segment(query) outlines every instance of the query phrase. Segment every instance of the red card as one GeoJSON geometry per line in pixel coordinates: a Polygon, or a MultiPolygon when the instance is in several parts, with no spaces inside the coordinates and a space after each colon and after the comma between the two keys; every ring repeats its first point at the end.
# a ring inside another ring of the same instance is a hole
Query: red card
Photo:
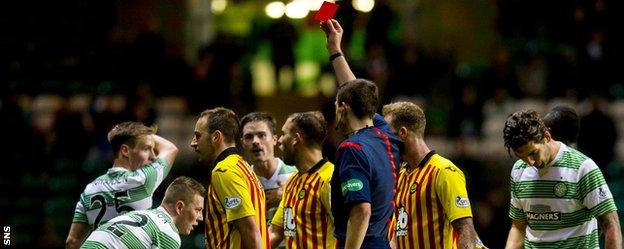
{"type": "Polygon", "coordinates": [[[332,18],[335,14],[339,6],[338,4],[330,2],[324,1],[322,5],[319,10],[314,17],[315,20],[319,21],[319,22],[328,20],[332,18]]]}

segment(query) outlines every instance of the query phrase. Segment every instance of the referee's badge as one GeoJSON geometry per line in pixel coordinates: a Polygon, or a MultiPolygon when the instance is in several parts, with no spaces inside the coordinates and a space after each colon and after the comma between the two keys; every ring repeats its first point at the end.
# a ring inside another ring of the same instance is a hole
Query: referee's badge
{"type": "Polygon", "coordinates": [[[414,183],[411,185],[409,191],[410,189],[410,194],[411,194],[415,193],[417,189],[418,183],[416,183],[418,182],[414,183]]]}
{"type": "Polygon", "coordinates": [[[305,188],[301,189],[298,193],[298,197],[299,199],[303,199],[305,196],[305,188]]]}

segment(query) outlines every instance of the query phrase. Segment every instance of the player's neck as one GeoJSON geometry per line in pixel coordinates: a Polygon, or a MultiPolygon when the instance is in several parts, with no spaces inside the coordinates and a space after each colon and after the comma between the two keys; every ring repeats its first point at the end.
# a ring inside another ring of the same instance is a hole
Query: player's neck
{"type": "Polygon", "coordinates": [[[360,119],[356,118],[352,114],[348,116],[349,118],[349,128],[356,133],[360,130],[368,127],[372,127],[373,125],[373,121],[372,119],[367,117],[365,118],[360,119]]]}
{"type": "Polygon", "coordinates": [[[548,164],[552,163],[555,159],[558,153],[561,148],[561,144],[558,142],[554,140],[550,140],[547,145],[550,153],[548,164]]]}
{"type": "Polygon", "coordinates": [[[301,150],[295,161],[297,170],[300,172],[306,172],[320,161],[323,159],[322,153],[323,152],[319,149],[306,148],[301,150]]]}
{"type": "Polygon", "coordinates": [[[254,168],[255,173],[265,178],[269,179],[274,174],[277,169],[277,158],[273,157],[272,156],[269,160],[258,162],[254,162],[253,168],[254,168]]]}
{"type": "Polygon", "coordinates": [[[423,139],[419,139],[417,138],[412,141],[410,141],[411,145],[409,150],[408,153],[413,156],[408,157],[411,159],[408,163],[409,167],[413,169],[418,167],[421,163],[421,162],[427,155],[431,150],[430,149],[423,139]]]}
{"type": "Polygon", "coordinates": [[[126,169],[128,170],[132,170],[131,165],[130,167],[130,163],[127,159],[121,158],[116,158],[113,163],[113,167],[117,167],[126,169]]]}

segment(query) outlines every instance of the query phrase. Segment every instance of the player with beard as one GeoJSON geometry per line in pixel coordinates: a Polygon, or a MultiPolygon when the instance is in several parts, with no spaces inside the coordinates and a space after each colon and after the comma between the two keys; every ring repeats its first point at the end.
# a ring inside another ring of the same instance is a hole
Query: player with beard
{"type": "Polygon", "coordinates": [[[334,168],[333,164],[322,156],[322,145],[327,135],[326,124],[323,115],[319,112],[305,112],[303,113],[295,113],[289,116],[282,128],[283,135],[279,138],[279,145],[284,155],[285,162],[295,164],[298,170],[288,181],[285,186],[284,194],[273,219],[270,231],[271,244],[274,248],[285,238],[286,248],[334,248],[336,241],[332,235],[334,228],[330,205],[330,182],[334,168]]]}
{"type": "Polygon", "coordinates": [[[201,161],[212,162],[205,206],[205,232],[207,248],[256,248],[270,248],[265,215],[265,196],[256,174],[250,169],[249,165],[240,154],[235,145],[239,130],[239,119],[232,110],[220,107],[201,112],[195,127],[194,136],[190,145],[199,155],[201,161]]]}

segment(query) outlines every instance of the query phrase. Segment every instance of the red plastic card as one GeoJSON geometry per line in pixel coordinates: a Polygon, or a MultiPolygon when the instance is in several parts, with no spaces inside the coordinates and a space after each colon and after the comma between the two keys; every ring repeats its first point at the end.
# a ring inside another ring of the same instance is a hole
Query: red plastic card
{"type": "Polygon", "coordinates": [[[314,19],[320,22],[328,20],[332,18],[335,14],[339,6],[338,4],[330,2],[324,1],[322,5],[319,10],[314,17],[314,19]]]}

